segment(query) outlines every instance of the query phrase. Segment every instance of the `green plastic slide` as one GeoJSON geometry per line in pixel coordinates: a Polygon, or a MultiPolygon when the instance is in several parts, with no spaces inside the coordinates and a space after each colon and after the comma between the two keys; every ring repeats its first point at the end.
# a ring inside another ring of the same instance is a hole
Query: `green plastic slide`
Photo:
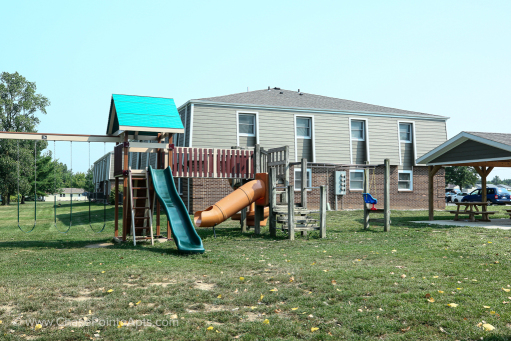
{"type": "Polygon", "coordinates": [[[170,168],[164,170],[158,169],[153,169],[150,165],[149,169],[157,198],[164,209],[171,227],[172,234],[178,249],[182,253],[204,253],[204,249],[201,238],[198,235],[191,220],[186,208],[177,191],[170,168]]]}

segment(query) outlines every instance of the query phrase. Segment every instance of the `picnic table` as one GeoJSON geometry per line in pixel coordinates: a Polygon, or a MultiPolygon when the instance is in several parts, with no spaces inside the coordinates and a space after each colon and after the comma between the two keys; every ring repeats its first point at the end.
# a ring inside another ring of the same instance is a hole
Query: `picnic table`
{"type": "Polygon", "coordinates": [[[488,203],[486,202],[456,202],[457,208],[456,210],[450,210],[446,211],[456,215],[455,216],[454,220],[457,221],[459,220],[459,214],[468,214],[471,222],[479,221],[483,221],[490,222],[489,216],[498,212],[494,211],[487,211],[487,207],[488,203]],[[482,219],[476,219],[475,216],[478,215],[482,215],[482,219]],[[464,210],[460,211],[460,206],[465,206],[464,210]],[[479,211],[479,207],[481,207],[481,211],[479,211]]]}

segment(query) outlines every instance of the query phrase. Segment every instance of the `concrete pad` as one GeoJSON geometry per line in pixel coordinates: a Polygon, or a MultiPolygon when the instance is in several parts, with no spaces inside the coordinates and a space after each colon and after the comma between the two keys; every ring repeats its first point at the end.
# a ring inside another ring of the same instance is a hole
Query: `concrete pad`
{"type": "Polygon", "coordinates": [[[511,230],[511,219],[492,219],[491,222],[471,222],[467,219],[468,220],[461,220],[457,221],[451,220],[446,220],[424,221],[411,221],[414,223],[420,223],[433,225],[452,226],[475,227],[479,227],[491,229],[496,229],[511,230]]]}

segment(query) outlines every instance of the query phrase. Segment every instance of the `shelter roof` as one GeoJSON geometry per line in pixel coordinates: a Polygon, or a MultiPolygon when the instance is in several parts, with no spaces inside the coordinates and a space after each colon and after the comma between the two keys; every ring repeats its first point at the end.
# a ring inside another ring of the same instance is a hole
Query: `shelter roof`
{"type": "Polygon", "coordinates": [[[112,97],[109,118],[107,128],[107,134],[111,135],[121,131],[126,131],[130,134],[149,135],[156,135],[159,133],[183,133],[184,129],[173,99],[167,98],[140,96],[113,94],[112,97]]]}
{"type": "Polygon", "coordinates": [[[479,132],[462,132],[445,142],[416,160],[417,164],[438,165],[480,166],[497,167],[511,167],[511,134],[479,132]]]}

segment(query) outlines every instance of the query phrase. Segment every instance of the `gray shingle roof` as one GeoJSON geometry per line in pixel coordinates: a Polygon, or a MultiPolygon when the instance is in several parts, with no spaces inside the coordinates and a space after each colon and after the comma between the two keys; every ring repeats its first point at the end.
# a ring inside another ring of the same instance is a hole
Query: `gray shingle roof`
{"type": "Polygon", "coordinates": [[[511,146],[511,134],[501,133],[497,133],[477,132],[469,132],[467,131],[466,133],[480,137],[485,139],[504,144],[511,146]]]}
{"type": "Polygon", "coordinates": [[[386,107],[359,102],[317,95],[305,93],[300,94],[296,91],[292,91],[280,89],[273,89],[269,90],[259,90],[222,96],[197,99],[200,101],[204,101],[234,104],[267,106],[276,107],[298,108],[324,110],[339,111],[362,112],[398,114],[411,115],[445,119],[448,117],[386,107]]]}

